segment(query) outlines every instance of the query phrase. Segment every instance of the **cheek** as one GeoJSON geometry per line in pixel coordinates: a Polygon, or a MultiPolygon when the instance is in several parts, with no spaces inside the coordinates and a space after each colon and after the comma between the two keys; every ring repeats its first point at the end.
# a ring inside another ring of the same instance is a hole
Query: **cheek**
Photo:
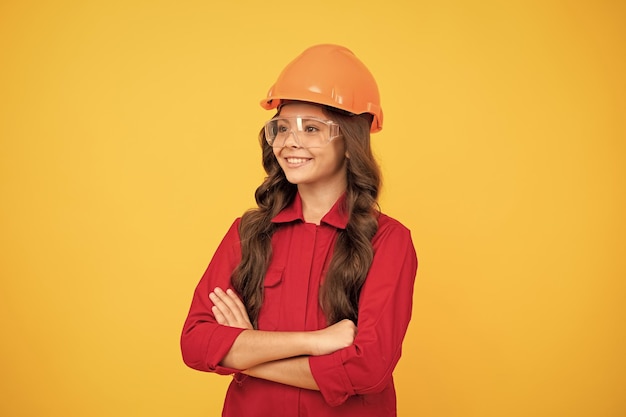
{"type": "Polygon", "coordinates": [[[348,158],[348,153],[345,145],[344,145],[341,140],[341,143],[336,143],[334,147],[334,157],[341,163],[345,163],[347,158],[348,158]]]}
{"type": "Polygon", "coordinates": [[[339,138],[334,140],[330,143],[332,144],[335,151],[336,152],[345,155],[347,152],[347,147],[345,141],[347,141],[343,138],[339,138]]]}

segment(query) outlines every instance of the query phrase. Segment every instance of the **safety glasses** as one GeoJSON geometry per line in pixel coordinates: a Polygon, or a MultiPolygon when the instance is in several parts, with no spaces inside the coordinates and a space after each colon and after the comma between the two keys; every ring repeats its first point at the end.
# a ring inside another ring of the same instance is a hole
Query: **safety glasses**
{"type": "Polygon", "coordinates": [[[305,148],[316,148],[323,147],[339,136],[339,125],[332,121],[309,117],[294,116],[296,117],[279,117],[269,120],[265,125],[265,133],[266,139],[269,145],[275,148],[280,148],[286,146],[288,138],[292,135],[298,146],[305,148]]]}

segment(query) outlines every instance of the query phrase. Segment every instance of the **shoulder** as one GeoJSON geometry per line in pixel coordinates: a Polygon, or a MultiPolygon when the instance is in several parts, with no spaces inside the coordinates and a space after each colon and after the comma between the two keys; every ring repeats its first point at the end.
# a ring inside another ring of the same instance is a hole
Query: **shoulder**
{"type": "Polygon", "coordinates": [[[225,234],[222,239],[221,246],[234,247],[240,245],[240,230],[241,218],[239,217],[233,221],[225,234]]]}
{"type": "Polygon", "coordinates": [[[379,213],[378,218],[378,229],[372,240],[372,243],[375,248],[382,244],[389,244],[389,242],[394,242],[402,246],[408,245],[413,246],[411,237],[411,233],[409,229],[399,221],[383,213],[379,213]]]}
{"type": "Polygon", "coordinates": [[[238,237],[239,235],[239,231],[241,223],[241,217],[237,217],[231,224],[226,234],[226,237],[231,237],[235,236],[238,237]]]}
{"type": "Polygon", "coordinates": [[[387,215],[382,212],[378,214],[378,230],[375,237],[381,234],[389,233],[406,234],[410,234],[410,230],[398,220],[387,215]]]}
{"type": "Polygon", "coordinates": [[[380,213],[378,217],[378,229],[372,241],[372,248],[374,252],[374,261],[372,266],[376,265],[386,271],[392,271],[396,268],[401,268],[407,275],[407,277],[415,277],[415,273],[417,269],[417,256],[415,246],[412,239],[411,232],[408,228],[399,221],[387,215],[380,213]]]}
{"type": "Polygon", "coordinates": [[[398,220],[379,211],[378,220],[378,229],[372,240],[372,244],[375,250],[381,246],[393,247],[399,250],[405,250],[414,248],[414,246],[410,229],[398,220]]]}

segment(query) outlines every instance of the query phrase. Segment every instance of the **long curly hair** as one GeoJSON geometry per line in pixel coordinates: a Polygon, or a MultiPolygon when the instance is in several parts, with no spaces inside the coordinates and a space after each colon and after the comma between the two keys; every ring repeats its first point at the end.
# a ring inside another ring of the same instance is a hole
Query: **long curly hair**
{"type": "MultiPolygon", "coordinates": [[[[321,106],[325,116],[339,124],[346,147],[347,163],[347,179],[346,202],[349,219],[346,228],[339,231],[331,261],[320,291],[320,304],[326,316],[329,325],[346,318],[357,323],[359,295],[373,258],[373,251],[371,241],[377,230],[379,209],[377,200],[381,183],[381,173],[370,146],[371,115],[353,115],[331,107],[321,106]]],[[[257,328],[259,312],[263,302],[264,278],[272,256],[271,238],[277,226],[271,222],[272,218],[292,202],[297,192],[297,186],[288,182],[274,155],[272,147],[267,144],[263,128],[258,136],[262,149],[262,161],[267,177],[254,193],[258,207],[247,211],[242,217],[239,230],[241,242],[242,259],[231,275],[232,284],[241,296],[252,323],[257,328]]]]}

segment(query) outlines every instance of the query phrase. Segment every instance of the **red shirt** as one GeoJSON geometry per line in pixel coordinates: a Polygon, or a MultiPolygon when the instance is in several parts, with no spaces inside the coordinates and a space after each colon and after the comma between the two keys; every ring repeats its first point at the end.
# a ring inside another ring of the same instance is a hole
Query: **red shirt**
{"type": "MultiPolygon", "coordinates": [[[[226,395],[223,413],[224,417],[285,417],[302,416],[383,417],[396,415],[396,400],[392,374],[401,354],[401,345],[411,316],[413,287],[417,266],[417,260],[409,230],[397,221],[380,213],[378,230],[373,239],[374,259],[360,294],[358,332],[352,346],[327,355],[308,357],[311,371],[321,391],[302,389],[240,374],[238,370],[221,367],[219,363],[242,330],[217,324],[211,311],[212,303],[207,296],[215,287],[230,288],[230,275],[240,261],[239,218],[235,221],[221,243],[196,289],[181,338],[181,348],[186,365],[198,370],[235,375],[226,395]]],[[[304,222],[300,197],[296,196],[292,204],[279,213],[272,221],[280,225],[272,237],[273,255],[265,280],[264,303],[259,314],[258,325],[259,330],[298,331],[317,330],[328,326],[318,301],[319,289],[331,259],[338,230],[345,228],[348,220],[343,196],[317,225],[304,222]]]]}

